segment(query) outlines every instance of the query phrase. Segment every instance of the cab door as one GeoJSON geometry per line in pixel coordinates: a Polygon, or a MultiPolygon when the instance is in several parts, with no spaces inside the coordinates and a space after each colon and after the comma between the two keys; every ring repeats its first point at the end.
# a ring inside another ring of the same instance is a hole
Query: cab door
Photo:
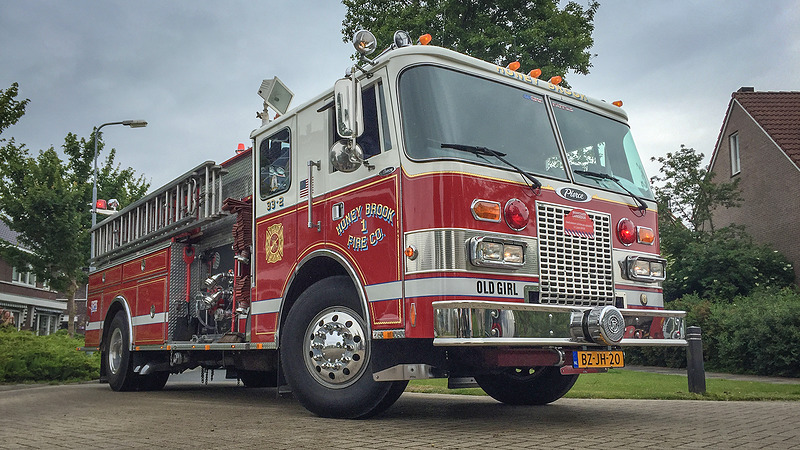
{"type": "Polygon", "coordinates": [[[254,147],[254,164],[256,185],[253,193],[254,215],[254,232],[252,264],[255,276],[255,285],[251,305],[251,342],[274,342],[284,285],[295,262],[297,247],[297,214],[299,166],[297,155],[296,115],[281,120],[268,130],[255,138],[254,147]]]}
{"type": "MultiPolygon", "coordinates": [[[[350,173],[338,172],[327,159],[321,169],[325,194],[324,211],[320,220],[330,250],[342,254],[352,266],[365,289],[373,328],[402,328],[401,242],[402,236],[400,225],[400,159],[390,94],[385,70],[380,70],[371,78],[362,81],[362,107],[364,119],[364,130],[357,143],[363,151],[365,164],[350,173]]],[[[331,108],[328,119],[331,145],[340,139],[335,130],[335,114],[331,108]]]]}

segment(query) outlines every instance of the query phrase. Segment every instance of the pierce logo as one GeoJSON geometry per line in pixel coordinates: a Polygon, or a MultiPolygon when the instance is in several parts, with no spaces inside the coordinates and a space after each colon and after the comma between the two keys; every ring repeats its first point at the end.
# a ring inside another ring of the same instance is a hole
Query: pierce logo
{"type": "Polygon", "coordinates": [[[565,187],[558,190],[557,193],[559,196],[567,200],[578,202],[588,202],[590,199],[589,195],[579,189],[570,187],[565,187]]]}

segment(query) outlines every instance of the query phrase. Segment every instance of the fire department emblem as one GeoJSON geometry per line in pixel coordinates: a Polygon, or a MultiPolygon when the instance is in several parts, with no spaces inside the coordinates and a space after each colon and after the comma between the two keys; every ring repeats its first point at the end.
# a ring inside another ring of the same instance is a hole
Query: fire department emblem
{"type": "Polygon", "coordinates": [[[266,257],[267,263],[275,263],[283,259],[284,238],[283,231],[283,225],[280,223],[271,225],[267,230],[266,237],[266,257]]]}

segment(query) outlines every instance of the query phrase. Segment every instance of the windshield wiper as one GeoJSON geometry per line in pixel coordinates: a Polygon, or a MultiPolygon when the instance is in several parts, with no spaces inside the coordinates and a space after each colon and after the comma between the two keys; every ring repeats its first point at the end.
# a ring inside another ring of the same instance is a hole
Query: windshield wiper
{"type": "Polygon", "coordinates": [[[609,180],[612,181],[632,197],[639,205],[637,210],[643,211],[647,211],[647,204],[638,196],[624,186],[617,177],[606,173],[597,172],[580,170],[574,170],[573,172],[580,175],[587,177],[609,180]]]}
{"type": "Polygon", "coordinates": [[[440,148],[447,148],[471,153],[476,155],[485,156],[493,156],[515,170],[521,175],[532,183],[532,190],[540,189],[542,186],[541,182],[529,173],[508,161],[504,158],[507,154],[486,147],[458,144],[446,143],[442,143],[440,148]]]}

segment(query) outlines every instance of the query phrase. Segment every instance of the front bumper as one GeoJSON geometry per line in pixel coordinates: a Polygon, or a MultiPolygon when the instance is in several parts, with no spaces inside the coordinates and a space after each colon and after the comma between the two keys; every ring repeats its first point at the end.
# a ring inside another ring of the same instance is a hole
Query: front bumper
{"type": "Polygon", "coordinates": [[[441,301],[433,303],[434,317],[434,346],[545,346],[552,347],[575,346],[685,346],[685,312],[650,309],[619,309],[609,306],[592,308],[588,307],[548,305],[524,303],[477,301],[466,300],[462,301],[441,301]],[[604,314],[614,320],[600,321],[593,319],[604,314]]]}

